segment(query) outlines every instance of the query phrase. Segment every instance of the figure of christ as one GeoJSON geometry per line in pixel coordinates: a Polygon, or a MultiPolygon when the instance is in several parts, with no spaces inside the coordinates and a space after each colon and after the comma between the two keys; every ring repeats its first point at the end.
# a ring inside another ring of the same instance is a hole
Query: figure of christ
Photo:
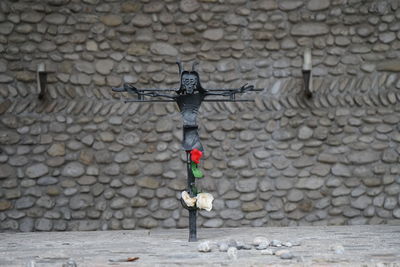
{"type": "Polygon", "coordinates": [[[245,85],[238,89],[227,90],[222,92],[213,92],[203,89],[200,83],[199,74],[194,69],[195,64],[193,64],[192,71],[182,71],[182,67],[180,63],[178,63],[181,77],[181,82],[179,88],[174,95],[156,92],[148,92],[139,90],[130,84],[126,84],[121,88],[113,88],[113,91],[118,92],[127,92],[136,94],[141,96],[160,97],[171,99],[177,103],[183,120],[183,140],[182,147],[186,152],[197,149],[203,152],[204,150],[199,137],[198,133],[197,116],[201,105],[204,99],[209,96],[231,96],[237,93],[243,93],[247,91],[250,91],[255,87],[251,86],[245,85]]]}
{"type": "MultiPolygon", "coordinates": [[[[195,178],[193,172],[193,162],[190,156],[191,151],[196,150],[203,152],[205,151],[200,141],[198,131],[197,116],[202,103],[208,96],[227,96],[234,100],[234,95],[238,93],[243,93],[247,91],[251,91],[255,88],[249,85],[245,85],[238,89],[230,89],[213,92],[203,89],[200,83],[199,75],[195,70],[196,63],[193,64],[191,71],[184,71],[180,62],[177,62],[179,69],[181,79],[179,89],[175,90],[175,94],[169,94],[159,91],[163,90],[141,90],[136,88],[132,85],[127,83],[121,88],[113,88],[113,91],[118,92],[126,92],[137,95],[141,100],[145,96],[166,98],[177,103],[180,112],[182,116],[183,124],[183,137],[182,148],[186,151],[187,157],[188,187],[188,194],[193,198],[198,194],[195,184],[195,178]]],[[[196,219],[197,209],[194,207],[188,207],[182,199],[181,200],[183,207],[189,210],[189,241],[197,241],[196,226],[196,219]]]]}

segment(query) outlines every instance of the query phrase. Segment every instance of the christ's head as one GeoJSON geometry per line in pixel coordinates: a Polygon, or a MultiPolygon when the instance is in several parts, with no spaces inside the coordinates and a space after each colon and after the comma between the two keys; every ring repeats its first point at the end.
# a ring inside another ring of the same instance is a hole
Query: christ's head
{"type": "Polygon", "coordinates": [[[184,72],[181,77],[181,85],[183,90],[188,94],[193,94],[194,92],[194,91],[199,89],[199,82],[198,75],[195,74],[190,72],[184,72]]]}

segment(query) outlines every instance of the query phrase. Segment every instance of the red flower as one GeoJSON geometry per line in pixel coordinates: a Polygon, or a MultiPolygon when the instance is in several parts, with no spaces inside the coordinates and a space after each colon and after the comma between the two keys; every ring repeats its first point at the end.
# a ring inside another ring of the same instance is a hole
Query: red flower
{"type": "Polygon", "coordinates": [[[190,153],[191,155],[191,161],[192,161],[197,164],[199,164],[200,160],[200,159],[202,156],[203,152],[201,152],[201,151],[197,149],[193,149],[193,151],[192,149],[190,153]]]}

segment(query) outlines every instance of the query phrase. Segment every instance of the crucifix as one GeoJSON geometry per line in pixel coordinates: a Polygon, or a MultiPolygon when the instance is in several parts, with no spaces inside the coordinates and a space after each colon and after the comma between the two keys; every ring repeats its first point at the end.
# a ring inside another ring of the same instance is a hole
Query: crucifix
{"type": "Polygon", "coordinates": [[[240,94],[251,91],[260,91],[263,89],[255,89],[254,86],[246,84],[239,88],[233,89],[212,89],[206,90],[201,86],[199,74],[195,69],[198,62],[193,63],[191,71],[185,71],[181,62],[177,62],[179,68],[180,80],[180,84],[179,88],[173,89],[138,89],[129,83],[125,83],[122,88],[111,88],[115,92],[127,92],[136,98],[126,100],[125,102],[174,102],[177,104],[183,120],[183,138],[182,145],[183,149],[186,153],[187,179],[188,190],[182,193],[181,203],[183,207],[189,211],[189,242],[197,241],[197,235],[196,218],[198,209],[202,209],[211,210],[212,196],[206,193],[199,193],[195,185],[196,178],[200,178],[204,175],[197,167],[200,158],[204,151],[198,132],[197,117],[202,102],[252,102],[252,100],[244,99],[236,99],[236,94],[240,94]],[[149,99],[149,97],[154,97],[154,99],[149,99]]]}

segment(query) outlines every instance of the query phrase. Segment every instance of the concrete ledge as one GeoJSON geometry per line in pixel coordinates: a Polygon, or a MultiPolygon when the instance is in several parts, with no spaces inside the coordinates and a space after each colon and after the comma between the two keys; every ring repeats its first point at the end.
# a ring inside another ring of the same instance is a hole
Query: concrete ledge
{"type": "Polygon", "coordinates": [[[311,265],[326,266],[378,266],[387,262],[391,266],[400,266],[400,226],[378,225],[380,226],[348,226],[326,227],[291,227],[199,229],[198,232],[199,242],[195,243],[187,242],[188,231],[185,229],[157,230],[115,231],[78,232],[0,233],[0,266],[61,266],[71,258],[80,266],[204,266],[239,266],[294,265],[307,266],[311,265]],[[282,241],[300,241],[300,245],[289,248],[295,257],[290,260],[285,260],[273,255],[262,255],[259,250],[238,250],[238,260],[230,260],[225,252],[219,252],[217,247],[213,247],[213,252],[203,253],[197,251],[198,244],[203,241],[210,240],[211,244],[232,239],[250,244],[255,236],[264,236],[271,240],[276,239],[282,241]],[[336,245],[344,246],[344,253],[338,254],[330,248],[336,245]],[[136,262],[121,262],[129,257],[141,257],[136,262]]]}

